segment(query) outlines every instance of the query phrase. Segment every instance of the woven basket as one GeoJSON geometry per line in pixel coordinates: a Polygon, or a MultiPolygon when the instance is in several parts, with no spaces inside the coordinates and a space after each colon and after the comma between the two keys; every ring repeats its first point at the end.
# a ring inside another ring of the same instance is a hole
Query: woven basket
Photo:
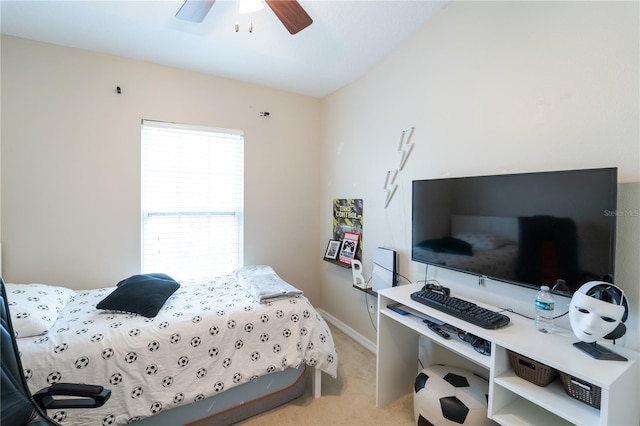
{"type": "Polygon", "coordinates": [[[601,399],[601,388],[585,381],[560,371],[561,380],[567,394],[574,398],[595,408],[600,409],[601,399]]]}
{"type": "Polygon", "coordinates": [[[558,374],[558,371],[546,365],[514,352],[508,351],[511,364],[516,374],[520,377],[539,386],[545,387],[554,380],[555,380],[558,374]]]}

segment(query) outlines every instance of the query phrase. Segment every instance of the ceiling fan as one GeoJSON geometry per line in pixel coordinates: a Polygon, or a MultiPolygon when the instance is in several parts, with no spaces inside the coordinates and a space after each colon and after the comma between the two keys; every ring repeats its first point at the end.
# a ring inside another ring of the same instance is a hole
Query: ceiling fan
{"type": "MultiPolygon", "coordinates": [[[[314,21],[306,12],[298,2],[297,0],[264,0],[267,4],[290,33],[293,35],[309,26],[314,21]]],[[[203,21],[216,0],[186,0],[176,14],[176,18],[192,22],[199,23],[203,21]]]]}

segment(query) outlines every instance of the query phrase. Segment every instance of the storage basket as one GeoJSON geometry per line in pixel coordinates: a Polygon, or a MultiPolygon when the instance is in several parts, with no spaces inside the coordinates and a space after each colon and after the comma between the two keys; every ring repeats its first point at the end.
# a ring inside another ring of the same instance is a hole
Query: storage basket
{"type": "Polygon", "coordinates": [[[558,371],[546,365],[509,350],[508,352],[512,367],[518,376],[539,386],[545,387],[554,380],[555,380],[558,374],[558,371]]]}
{"type": "Polygon", "coordinates": [[[560,372],[561,380],[567,394],[574,398],[595,408],[600,409],[601,399],[601,388],[592,384],[563,372],[560,372]]]}

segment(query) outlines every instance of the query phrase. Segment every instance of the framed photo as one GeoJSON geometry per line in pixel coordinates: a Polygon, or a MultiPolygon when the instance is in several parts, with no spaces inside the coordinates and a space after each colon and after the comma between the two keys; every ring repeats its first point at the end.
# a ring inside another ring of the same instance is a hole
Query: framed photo
{"type": "Polygon", "coordinates": [[[340,250],[340,245],[341,245],[340,241],[334,240],[329,240],[328,246],[327,246],[324,258],[335,260],[338,256],[338,254],[340,250]]]}
{"type": "Polygon", "coordinates": [[[355,254],[356,255],[359,238],[359,234],[351,232],[345,232],[343,238],[338,259],[339,261],[350,265],[352,259],[356,258],[355,254]]]}

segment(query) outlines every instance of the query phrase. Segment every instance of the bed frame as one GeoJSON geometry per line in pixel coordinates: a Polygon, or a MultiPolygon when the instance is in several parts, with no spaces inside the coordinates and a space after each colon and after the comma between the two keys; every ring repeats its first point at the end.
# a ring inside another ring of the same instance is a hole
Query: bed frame
{"type": "Polygon", "coordinates": [[[164,411],[156,415],[138,421],[135,425],[148,426],[163,424],[167,424],[191,426],[223,426],[233,424],[287,403],[303,395],[307,387],[307,379],[311,375],[313,397],[319,397],[321,370],[316,368],[311,369],[303,365],[297,368],[292,368],[260,377],[254,382],[244,384],[226,391],[216,396],[191,404],[164,411]]]}

